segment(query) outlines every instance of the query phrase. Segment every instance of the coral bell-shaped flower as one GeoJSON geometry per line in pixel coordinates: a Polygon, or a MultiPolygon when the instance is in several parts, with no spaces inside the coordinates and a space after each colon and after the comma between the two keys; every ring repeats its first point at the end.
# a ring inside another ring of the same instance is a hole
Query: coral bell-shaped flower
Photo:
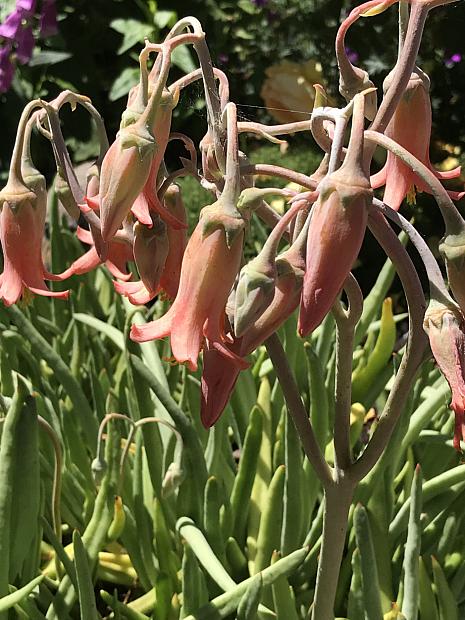
{"type": "Polygon", "coordinates": [[[461,452],[460,444],[461,440],[465,441],[465,325],[463,316],[457,307],[445,305],[436,301],[431,301],[425,315],[424,328],[428,335],[433,355],[441,371],[449,384],[452,394],[451,407],[455,414],[454,448],[461,452]]]}
{"type": "Polygon", "coordinates": [[[149,175],[155,144],[153,136],[144,124],[139,122],[120,130],[116,139],[110,147],[103,161],[100,179],[100,211],[102,239],[108,242],[116,233],[145,184],[149,175]]]}
{"type": "Polygon", "coordinates": [[[138,222],[134,226],[134,242],[133,247],[134,257],[141,281],[124,283],[114,282],[115,290],[119,293],[127,296],[130,302],[136,305],[146,303],[155,297],[158,291],[162,272],[164,268],[169,247],[169,243],[166,225],[157,215],[153,214],[152,226],[150,228],[138,222]]]}
{"type": "Polygon", "coordinates": [[[369,206],[372,198],[369,180],[362,169],[363,143],[363,95],[356,95],[352,128],[348,150],[343,164],[336,172],[329,174],[319,186],[320,195],[313,209],[307,241],[307,264],[304,281],[298,327],[300,335],[304,336],[315,329],[327,314],[334,302],[359,252],[365,233],[369,206]]]}
{"type": "MultiPolygon", "coordinates": [[[[171,112],[178,99],[165,89],[163,80],[155,84],[145,109],[136,121],[121,128],[114,143],[110,147],[103,161],[100,177],[100,208],[102,237],[105,242],[113,237],[147,182],[151,188],[156,180],[158,169],[165,150],[169,132],[171,112]],[[154,131],[161,136],[160,145],[156,141],[159,136],[154,137],[154,131]]],[[[145,195],[152,209],[156,207],[150,203],[150,197],[145,195]]]]}
{"type": "Polygon", "coordinates": [[[238,141],[236,107],[231,103],[226,106],[227,126],[228,133],[225,184],[223,191],[217,202],[203,209],[198,223],[188,243],[183,258],[179,288],[175,301],[167,313],[157,321],[140,326],[132,325],[131,338],[139,342],[170,335],[172,352],[177,361],[186,363],[191,370],[196,370],[198,357],[205,337],[228,356],[236,357],[224,347],[224,312],[227,300],[240,266],[245,228],[246,223],[243,215],[238,211],[236,206],[239,195],[240,180],[238,160],[238,141]]]}
{"type": "Polygon", "coordinates": [[[110,272],[112,276],[126,281],[130,279],[131,275],[127,270],[127,263],[134,260],[132,248],[129,243],[121,239],[115,239],[109,242],[105,261],[102,261],[95,247],[91,232],[79,227],[77,229],[77,237],[83,243],[91,246],[90,249],[77,259],[63,272],[55,277],[58,279],[63,280],[74,275],[79,275],[87,273],[99,266],[103,262],[110,272]]]}
{"type": "Polygon", "coordinates": [[[37,294],[64,298],[68,297],[69,291],[59,292],[52,292],[45,285],[44,278],[54,278],[44,268],[41,251],[44,232],[46,209],[46,197],[45,180],[26,157],[24,164],[25,179],[21,168],[21,158],[25,137],[27,121],[33,108],[41,104],[34,100],[25,108],[21,117],[10,167],[10,172],[7,183],[0,193],[0,237],[4,259],[4,270],[0,278],[0,297],[7,306],[17,302],[22,295],[25,288],[37,294]],[[26,186],[26,180],[31,184],[26,186]]]}
{"type": "MultiPolygon", "coordinates": [[[[449,172],[441,173],[433,170],[429,157],[429,148],[432,118],[430,98],[429,94],[430,84],[428,76],[417,67],[412,74],[407,87],[386,130],[386,135],[408,150],[413,155],[432,170],[439,179],[450,179],[460,175],[460,167],[449,172]]],[[[371,182],[373,189],[385,185],[383,201],[395,210],[399,209],[405,197],[411,202],[415,202],[415,186],[421,191],[429,192],[429,189],[407,165],[392,153],[388,152],[386,163],[378,173],[372,176],[371,182]]],[[[457,199],[462,195],[455,192],[448,192],[452,198],[457,199]]],[[[390,75],[385,80],[384,90],[389,87],[390,75]]]]}
{"type": "MultiPolygon", "coordinates": [[[[174,299],[178,291],[183,257],[187,242],[187,232],[186,228],[175,228],[169,225],[167,230],[169,247],[164,269],[160,281],[160,286],[168,298],[174,299]]],[[[179,187],[175,185],[171,185],[165,194],[164,199],[165,205],[177,220],[185,224],[187,223],[187,216],[179,187]]]]}
{"type": "Polygon", "coordinates": [[[226,357],[223,351],[207,343],[207,347],[204,351],[201,385],[201,421],[205,427],[210,427],[217,421],[225,407],[241,370],[247,365],[244,358],[259,346],[273,333],[279,328],[282,324],[296,309],[300,300],[305,268],[305,251],[308,228],[308,220],[295,241],[289,249],[276,258],[276,276],[273,299],[261,316],[249,327],[242,337],[233,339],[232,344],[226,346],[234,355],[226,357]]]}
{"type": "Polygon", "coordinates": [[[170,335],[172,354],[178,362],[186,362],[191,370],[196,370],[198,357],[205,336],[212,342],[221,343],[224,338],[223,318],[226,301],[240,266],[245,223],[240,218],[235,226],[216,204],[202,210],[200,220],[189,241],[184,254],[178,293],[172,306],[164,316],[156,321],[139,326],[132,325],[131,339],[141,342],[170,335]]]}

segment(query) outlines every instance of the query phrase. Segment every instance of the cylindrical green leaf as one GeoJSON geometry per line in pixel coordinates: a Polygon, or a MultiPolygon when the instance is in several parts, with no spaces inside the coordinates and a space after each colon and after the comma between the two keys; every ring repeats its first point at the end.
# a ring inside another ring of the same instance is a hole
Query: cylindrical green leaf
{"type": "Polygon", "coordinates": [[[404,558],[404,582],[402,612],[405,616],[407,620],[417,620],[419,608],[419,559],[421,543],[421,527],[420,520],[422,505],[422,475],[420,467],[418,465],[415,470],[410,496],[411,500],[407,539],[404,558]]]}
{"type": "Polygon", "coordinates": [[[367,512],[361,504],[358,504],[354,512],[354,523],[357,545],[360,552],[360,559],[363,593],[363,597],[365,608],[366,620],[383,620],[383,615],[381,606],[377,567],[367,512]]]}
{"type": "Polygon", "coordinates": [[[271,481],[266,498],[262,505],[262,512],[257,540],[256,554],[253,569],[254,574],[262,570],[266,567],[270,565],[272,552],[279,547],[281,535],[281,531],[283,510],[283,497],[285,477],[285,466],[281,465],[275,472],[271,481]]]}
{"type": "Polygon", "coordinates": [[[88,559],[86,550],[79,533],[76,529],[73,533],[74,562],[76,570],[80,611],[81,620],[97,620],[98,614],[96,605],[93,584],[88,559]]]}

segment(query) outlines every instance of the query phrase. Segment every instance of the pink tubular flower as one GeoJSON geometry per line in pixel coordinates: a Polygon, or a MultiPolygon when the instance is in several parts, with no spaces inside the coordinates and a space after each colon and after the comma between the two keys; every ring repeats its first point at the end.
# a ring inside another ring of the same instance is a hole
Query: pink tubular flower
{"type": "MultiPolygon", "coordinates": [[[[227,404],[240,372],[242,366],[234,359],[226,356],[213,346],[208,343],[203,352],[203,367],[201,381],[201,400],[200,415],[202,424],[205,428],[209,428],[216,423],[227,404]]],[[[240,349],[240,339],[236,345],[230,348],[240,349]]]]}
{"type": "Polygon", "coordinates": [[[231,338],[233,343],[228,345],[228,349],[232,352],[233,356],[226,357],[223,350],[218,350],[208,342],[204,350],[203,361],[203,369],[201,381],[201,407],[200,411],[202,424],[207,428],[215,424],[227,404],[240,372],[247,364],[244,358],[259,346],[280,327],[285,320],[292,314],[299,304],[305,268],[305,245],[307,233],[307,227],[305,227],[293,245],[276,259],[277,274],[273,299],[265,311],[245,333],[241,338],[231,338]]]}
{"type": "Polygon", "coordinates": [[[448,307],[437,302],[431,302],[425,314],[424,327],[428,335],[433,355],[441,371],[449,384],[452,394],[451,407],[455,415],[454,448],[461,453],[460,440],[465,441],[465,325],[463,316],[457,307],[448,307]]]}
{"type": "Polygon", "coordinates": [[[186,362],[190,370],[196,370],[198,357],[205,337],[218,346],[224,349],[224,307],[240,266],[244,232],[243,228],[244,224],[241,219],[232,241],[228,245],[223,222],[225,217],[216,205],[202,209],[201,217],[189,241],[184,254],[178,293],[173,304],[166,314],[156,321],[139,326],[133,325],[131,329],[131,338],[138,342],[156,339],[170,335],[173,356],[179,362],[186,362]]]}
{"type": "MultiPolygon", "coordinates": [[[[92,234],[86,230],[78,227],[77,232],[78,239],[83,243],[92,247],[89,250],[77,259],[63,272],[54,277],[61,280],[67,279],[73,275],[82,275],[94,269],[102,263],[93,242],[92,234]]],[[[128,243],[116,240],[114,240],[108,243],[108,251],[105,265],[113,276],[126,281],[130,279],[131,275],[127,270],[126,263],[133,260],[133,254],[132,249],[128,243]]]]}
{"type": "Polygon", "coordinates": [[[21,198],[17,195],[9,196],[6,188],[2,192],[3,205],[0,217],[0,237],[4,258],[4,270],[0,277],[0,297],[6,306],[16,303],[22,296],[25,288],[36,294],[66,299],[70,291],[56,292],[51,291],[45,286],[44,278],[56,279],[44,269],[41,252],[45,220],[45,200],[42,200],[32,192],[28,192],[31,196],[24,194],[21,198]]]}
{"type": "MultiPolygon", "coordinates": [[[[168,298],[173,299],[177,296],[179,285],[183,258],[187,243],[187,232],[186,228],[175,228],[169,225],[167,230],[169,247],[164,269],[160,281],[160,286],[168,298]]],[[[187,217],[180,190],[178,186],[172,185],[167,191],[164,198],[165,205],[178,221],[187,225],[187,217]]]]}
{"type": "Polygon", "coordinates": [[[7,184],[0,192],[0,239],[3,251],[4,269],[0,277],[0,297],[7,306],[16,303],[27,289],[36,294],[61,298],[67,298],[70,291],[56,292],[49,291],[43,279],[59,279],[46,271],[42,258],[42,242],[44,233],[47,197],[45,179],[34,166],[30,156],[29,142],[31,125],[28,121],[33,109],[41,106],[40,100],[34,100],[24,108],[19,124],[12,156],[7,184]]]}
{"type": "MultiPolygon", "coordinates": [[[[424,164],[428,166],[439,179],[444,180],[458,177],[461,171],[460,167],[447,172],[438,172],[433,169],[429,157],[429,147],[431,132],[432,115],[429,93],[429,78],[418,67],[412,75],[400,102],[386,130],[386,135],[393,139],[406,149],[424,164]]],[[[421,191],[429,192],[430,190],[408,166],[392,153],[388,152],[385,166],[371,178],[372,187],[377,188],[385,185],[383,201],[395,210],[399,209],[405,197],[412,203],[415,199],[415,186],[421,191]]],[[[449,191],[449,195],[454,199],[460,199],[464,193],[449,191]]]]}
{"type": "Polygon", "coordinates": [[[313,209],[307,241],[307,265],[304,280],[298,327],[299,335],[305,336],[316,328],[330,310],[360,250],[365,233],[369,208],[372,197],[369,180],[364,173],[361,165],[363,154],[363,95],[356,95],[351,136],[347,153],[343,165],[335,172],[328,175],[319,187],[320,195],[313,209]]]}
{"type": "Polygon", "coordinates": [[[116,233],[145,184],[149,174],[154,146],[153,136],[143,131],[142,127],[136,128],[132,126],[121,131],[107,152],[103,161],[100,178],[100,212],[102,237],[104,241],[110,241],[116,233]]]}

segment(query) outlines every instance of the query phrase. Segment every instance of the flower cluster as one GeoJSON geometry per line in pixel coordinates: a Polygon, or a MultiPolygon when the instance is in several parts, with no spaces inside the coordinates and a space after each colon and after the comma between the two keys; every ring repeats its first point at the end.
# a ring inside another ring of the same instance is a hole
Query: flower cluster
{"type": "MultiPolygon", "coordinates": [[[[384,208],[398,211],[406,196],[411,202],[416,190],[433,193],[444,217],[446,231],[441,249],[449,274],[451,289],[462,309],[449,297],[447,311],[427,315],[425,323],[433,353],[452,388],[457,423],[455,444],[458,449],[464,426],[464,329],[465,223],[451,199],[460,199],[464,192],[446,190],[440,181],[459,178],[460,168],[444,174],[434,171],[429,160],[431,113],[428,77],[415,65],[419,42],[418,34],[433,3],[413,3],[402,34],[399,61],[384,84],[384,98],[379,102],[367,72],[353,64],[358,57],[345,46],[345,34],[361,15],[374,15],[394,3],[371,0],[353,10],[341,26],[335,45],[340,72],[340,94],[348,101],[345,107],[328,106],[323,87],[315,85],[311,118],[272,126],[238,121],[235,103],[229,101],[228,81],[223,72],[212,67],[202,28],[195,18],[185,18],[175,25],[161,44],[146,43],[140,55],[140,81],[130,94],[117,136],[109,146],[102,120],[87,98],[66,91],[52,102],[34,101],[26,107],[21,120],[7,184],[0,194],[2,208],[0,237],[5,258],[0,295],[6,305],[17,302],[26,289],[34,293],[65,297],[67,292],[51,293],[44,280],[62,280],[105,264],[115,279],[115,290],[134,304],[145,304],[162,294],[173,303],[163,316],[143,325],[133,325],[130,335],[137,343],[169,336],[173,358],[193,371],[202,368],[202,423],[213,425],[226,405],[240,370],[247,366],[247,356],[259,347],[299,308],[298,331],[305,338],[317,328],[336,303],[359,254],[371,218],[380,211],[374,190],[384,188],[384,208]],[[52,142],[57,166],[57,194],[64,207],[80,224],[77,237],[91,248],[61,274],[51,275],[44,267],[40,248],[45,218],[45,181],[32,163],[29,146],[33,126],[52,142]],[[279,136],[309,130],[324,153],[319,167],[310,177],[279,166],[252,165],[239,149],[239,133],[250,131],[276,143],[279,136]],[[82,105],[95,119],[101,142],[100,158],[90,167],[85,188],[79,186],[60,130],[59,109],[66,103],[82,105]],[[200,144],[200,166],[195,145],[187,136],[171,132],[171,118],[181,90],[200,78],[204,83],[208,115],[208,129],[200,144]],[[203,208],[190,237],[180,188],[175,183],[177,176],[193,175],[211,194],[211,202],[203,208]],[[198,55],[201,68],[170,84],[169,72],[173,50],[183,44],[192,44],[198,55]],[[244,265],[243,242],[256,216],[272,230],[259,255],[244,265]],[[165,152],[170,140],[182,140],[188,154],[176,170],[166,170],[165,152]],[[295,189],[256,188],[255,179],[258,174],[279,177],[298,184],[295,189]],[[376,144],[389,151],[382,171],[372,174],[371,161],[376,144]],[[282,217],[268,205],[268,196],[283,195],[287,206],[282,217]],[[135,280],[126,265],[134,262],[138,275],[135,280]],[[149,72],[147,58],[157,55],[149,72]]],[[[30,22],[35,3],[21,0],[0,31],[1,35],[16,45],[16,56],[25,58],[31,45],[24,49],[22,40],[33,37],[30,22]]],[[[42,2],[42,29],[50,29],[51,1],[42,2]]],[[[429,298],[435,303],[436,287],[432,287],[429,298]]]]}
{"type": "MultiPolygon", "coordinates": [[[[5,92],[9,89],[13,78],[15,63],[27,64],[31,59],[35,43],[34,24],[38,4],[37,0],[17,0],[15,9],[9,14],[0,26],[0,93],[5,92]]],[[[40,4],[38,37],[45,39],[57,33],[57,16],[55,0],[41,0],[40,4]]]]}

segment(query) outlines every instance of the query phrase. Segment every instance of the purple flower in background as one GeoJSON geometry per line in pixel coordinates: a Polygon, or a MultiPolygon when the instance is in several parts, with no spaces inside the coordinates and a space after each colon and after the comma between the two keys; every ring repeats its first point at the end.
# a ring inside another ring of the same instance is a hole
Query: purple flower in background
{"type": "Polygon", "coordinates": [[[21,29],[16,39],[17,46],[16,51],[17,60],[21,64],[27,64],[32,57],[33,50],[35,42],[33,34],[32,27],[28,25],[28,27],[21,29]]]}
{"type": "Polygon", "coordinates": [[[359,59],[359,55],[356,51],[351,49],[350,47],[346,46],[345,49],[348,60],[353,64],[357,63],[359,59]]]}
{"type": "Polygon", "coordinates": [[[56,5],[54,0],[44,0],[42,4],[42,12],[40,20],[40,38],[46,38],[56,34],[58,30],[57,13],[56,5]]]}
{"type": "Polygon", "coordinates": [[[19,31],[20,31],[23,17],[21,11],[15,10],[7,16],[3,24],[0,25],[0,36],[10,40],[14,40],[17,36],[19,31]]]}
{"type": "Polygon", "coordinates": [[[450,56],[451,57],[446,57],[444,61],[444,63],[448,69],[452,67],[456,64],[462,61],[462,55],[459,53],[455,53],[450,56]]]}
{"type": "Polygon", "coordinates": [[[265,6],[268,4],[268,0],[252,0],[252,2],[255,6],[260,7],[260,8],[265,6]]]}
{"type": "Polygon", "coordinates": [[[8,44],[1,48],[0,49],[0,93],[6,92],[9,88],[11,84],[13,78],[14,68],[11,62],[10,57],[11,46],[8,44]]]}
{"type": "MultiPolygon", "coordinates": [[[[16,56],[17,63],[26,64],[31,60],[35,43],[33,27],[33,21],[36,10],[37,0],[16,0],[15,8],[0,26],[0,93],[7,91],[11,84],[14,72],[14,65],[12,61],[16,56]]],[[[55,0],[42,0],[40,4],[40,37],[45,38],[57,33],[57,14],[55,0]]]]}
{"type": "Polygon", "coordinates": [[[16,5],[16,10],[22,11],[30,14],[34,13],[36,4],[36,0],[17,0],[16,5]]]}

